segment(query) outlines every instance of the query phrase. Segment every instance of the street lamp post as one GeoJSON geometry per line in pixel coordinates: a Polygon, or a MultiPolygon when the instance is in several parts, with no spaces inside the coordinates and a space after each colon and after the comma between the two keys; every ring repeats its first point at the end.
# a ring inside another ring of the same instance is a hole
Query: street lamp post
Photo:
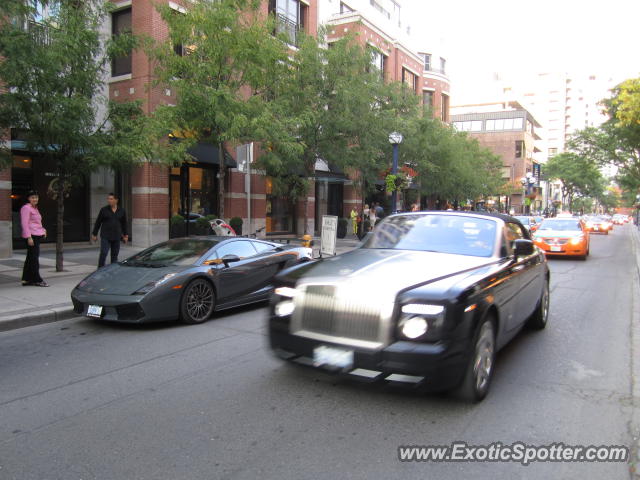
{"type": "MultiPolygon", "coordinates": [[[[398,169],[399,146],[403,140],[403,136],[398,132],[392,132],[389,136],[389,141],[393,146],[393,153],[392,172],[391,172],[394,176],[397,175],[398,169]]],[[[391,213],[395,213],[397,210],[397,189],[394,189],[392,193],[392,200],[391,213]]]]}
{"type": "MultiPolygon", "coordinates": [[[[520,179],[521,184],[523,185],[524,191],[524,196],[525,198],[529,195],[531,190],[537,181],[535,177],[532,172],[527,172],[525,176],[520,179]]],[[[523,197],[523,214],[530,213],[530,207],[528,213],[525,209],[525,200],[523,197]]]]}

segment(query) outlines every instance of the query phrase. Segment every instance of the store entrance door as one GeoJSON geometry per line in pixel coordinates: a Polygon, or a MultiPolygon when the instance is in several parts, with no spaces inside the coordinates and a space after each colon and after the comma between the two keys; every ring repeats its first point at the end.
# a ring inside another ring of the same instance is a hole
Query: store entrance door
{"type": "Polygon", "coordinates": [[[217,180],[218,166],[202,164],[191,164],[171,169],[170,180],[170,238],[209,233],[205,218],[217,218],[218,212],[218,189],[217,180]]]}

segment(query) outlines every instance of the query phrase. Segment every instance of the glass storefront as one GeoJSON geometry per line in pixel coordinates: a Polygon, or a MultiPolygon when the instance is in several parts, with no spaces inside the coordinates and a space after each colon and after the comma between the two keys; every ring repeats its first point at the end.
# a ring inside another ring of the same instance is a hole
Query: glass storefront
{"type": "Polygon", "coordinates": [[[170,211],[171,221],[170,236],[174,238],[191,234],[204,233],[199,231],[198,218],[210,216],[217,216],[218,197],[217,176],[218,170],[217,166],[198,164],[190,164],[172,168],[170,174],[170,211]]]}
{"type": "Polygon", "coordinates": [[[273,190],[273,182],[270,177],[266,177],[265,183],[266,187],[266,234],[286,234],[295,233],[295,204],[291,198],[284,196],[275,194],[273,190]]]}
{"type": "MultiPolygon", "coordinates": [[[[12,210],[13,248],[26,248],[21,236],[20,209],[26,202],[26,196],[31,189],[39,192],[39,208],[43,218],[43,225],[48,234],[47,242],[55,242],[57,227],[57,184],[59,180],[53,163],[48,162],[38,155],[20,151],[16,151],[13,156],[12,175],[12,210]]],[[[89,206],[88,181],[81,183],[69,184],[65,186],[64,235],[64,242],[89,241],[89,206]]]]}

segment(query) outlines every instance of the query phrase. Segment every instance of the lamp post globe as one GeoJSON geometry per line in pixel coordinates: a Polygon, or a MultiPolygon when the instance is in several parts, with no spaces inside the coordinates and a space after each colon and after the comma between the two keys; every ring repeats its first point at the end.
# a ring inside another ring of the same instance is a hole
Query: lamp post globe
{"type": "Polygon", "coordinates": [[[390,143],[395,146],[403,142],[403,136],[401,133],[397,132],[393,132],[391,133],[390,133],[388,138],[390,143]]]}

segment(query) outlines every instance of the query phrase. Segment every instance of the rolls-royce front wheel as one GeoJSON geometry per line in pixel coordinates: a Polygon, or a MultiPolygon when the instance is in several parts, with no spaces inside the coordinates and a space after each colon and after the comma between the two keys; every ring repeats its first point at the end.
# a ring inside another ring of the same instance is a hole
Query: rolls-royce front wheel
{"type": "Polygon", "coordinates": [[[456,396],[464,400],[472,402],[478,402],[484,399],[488,393],[493,374],[493,370],[496,350],[495,341],[495,322],[493,316],[488,314],[477,329],[474,339],[473,346],[473,351],[470,357],[462,382],[454,392],[456,396]]]}
{"type": "Polygon", "coordinates": [[[550,298],[549,281],[545,280],[542,294],[537,307],[533,314],[529,319],[527,325],[531,328],[537,330],[541,330],[545,328],[547,323],[549,311],[550,298]]]}

